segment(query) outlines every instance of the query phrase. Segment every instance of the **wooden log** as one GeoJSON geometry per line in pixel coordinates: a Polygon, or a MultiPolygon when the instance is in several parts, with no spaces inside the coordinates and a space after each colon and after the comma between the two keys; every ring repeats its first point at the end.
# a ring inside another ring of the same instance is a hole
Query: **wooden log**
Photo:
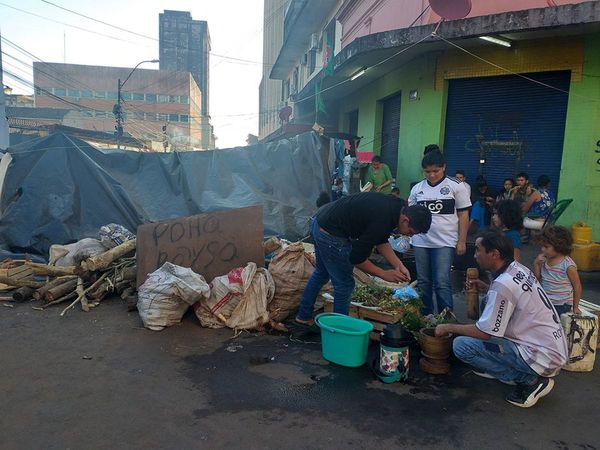
{"type": "Polygon", "coordinates": [[[14,280],[21,280],[30,279],[33,277],[34,273],[32,268],[25,265],[21,265],[16,267],[8,269],[6,275],[10,278],[14,280]]]}
{"type": "Polygon", "coordinates": [[[105,272],[99,279],[90,286],[83,291],[81,295],[78,295],[76,299],[61,312],[60,315],[61,317],[65,315],[68,310],[74,307],[77,303],[81,301],[82,295],[85,295],[88,292],[96,288],[97,284],[98,285],[108,276],[109,272],[105,272]]]}
{"type": "Polygon", "coordinates": [[[33,298],[36,300],[40,300],[44,299],[46,292],[50,289],[66,282],[67,281],[72,280],[76,278],[75,276],[67,276],[63,277],[59,277],[45,284],[40,288],[36,290],[33,294],[33,298]]]}
{"type": "Polygon", "coordinates": [[[137,276],[137,266],[132,266],[128,267],[124,267],[124,268],[119,270],[115,279],[116,282],[129,281],[135,281],[137,276]]]}
{"type": "Polygon", "coordinates": [[[128,241],[101,254],[89,258],[82,262],[81,266],[84,270],[95,271],[104,269],[110,266],[111,263],[116,260],[132,251],[136,249],[136,239],[128,241]]]}
{"type": "Polygon", "coordinates": [[[4,276],[0,275],[0,282],[9,286],[17,287],[23,287],[25,286],[37,289],[43,286],[45,284],[42,282],[38,282],[26,279],[13,279],[8,276],[4,276]]]}
{"type": "Polygon", "coordinates": [[[87,298],[84,291],[83,280],[82,278],[78,278],[77,282],[76,291],[77,294],[80,298],[82,310],[86,312],[89,312],[90,308],[87,298]]]}
{"type": "Polygon", "coordinates": [[[75,275],[75,266],[68,266],[64,267],[52,266],[44,264],[30,262],[26,262],[25,265],[31,268],[34,274],[39,275],[54,276],[52,277],[58,276],[75,275]]]}
{"type": "Polygon", "coordinates": [[[23,302],[31,299],[33,294],[35,290],[34,289],[30,287],[24,286],[14,291],[13,296],[14,301],[23,302]]]}
{"type": "Polygon", "coordinates": [[[61,297],[62,297],[75,290],[77,286],[77,279],[73,279],[65,282],[56,286],[51,288],[45,293],[44,298],[47,302],[51,302],[61,297]]]}

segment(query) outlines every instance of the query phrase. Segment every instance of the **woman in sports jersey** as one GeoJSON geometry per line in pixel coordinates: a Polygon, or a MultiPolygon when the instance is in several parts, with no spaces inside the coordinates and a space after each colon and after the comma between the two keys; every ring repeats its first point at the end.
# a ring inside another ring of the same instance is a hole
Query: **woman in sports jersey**
{"type": "Polygon", "coordinates": [[[436,144],[426,145],[422,165],[425,179],[418,183],[412,188],[408,201],[410,205],[419,204],[427,207],[432,212],[432,223],[428,233],[413,236],[412,243],[414,250],[417,270],[418,286],[423,294],[424,314],[434,313],[433,291],[435,291],[438,309],[440,313],[446,307],[453,309],[453,302],[450,270],[455,255],[463,255],[466,250],[466,240],[469,222],[469,209],[471,202],[465,184],[455,178],[446,176],[445,172],[446,166],[445,158],[436,144]]]}

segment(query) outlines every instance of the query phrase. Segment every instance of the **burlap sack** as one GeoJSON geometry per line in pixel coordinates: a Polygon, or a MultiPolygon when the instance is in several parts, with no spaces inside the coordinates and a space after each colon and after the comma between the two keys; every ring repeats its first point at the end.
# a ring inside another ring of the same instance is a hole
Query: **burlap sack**
{"type": "Polygon", "coordinates": [[[251,262],[245,266],[231,270],[228,274],[217,277],[210,283],[211,291],[210,297],[199,302],[194,307],[195,312],[202,326],[212,328],[222,328],[226,326],[238,329],[247,329],[258,328],[268,321],[267,304],[272,299],[274,291],[274,283],[269,273],[264,269],[258,269],[255,263],[251,262]]]}
{"type": "Polygon", "coordinates": [[[244,291],[238,304],[231,314],[227,321],[226,325],[233,329],[256,329],[260,328],[269,321],[268,304],[272,301],[275,290],[275,286],[271,275],[265,268],[257,268],[256,263],[249,263],[246,267],[243,273],[243,277],[244,281],[243,285],[244,291]]]}
{"type": "Polygon", "coordinates": [[[314,270],[314,256],[305,252],[304,245],[300,242],[296,242],[288,246],[276,254],[269,265],[269,271],[275,284],[275,293],[273,299],[269,304],[268,309],[270,319],[279,322],[284,320],[297,310],[302,293],[308,281],[314,270]]]}

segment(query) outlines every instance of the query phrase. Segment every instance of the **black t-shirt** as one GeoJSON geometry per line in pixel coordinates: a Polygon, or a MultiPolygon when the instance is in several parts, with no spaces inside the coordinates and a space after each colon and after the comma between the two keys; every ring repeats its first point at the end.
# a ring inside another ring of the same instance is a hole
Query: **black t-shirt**
{"type": "Polygon", "coordinates": [[[366,192],[346,196],[325,205],[317,212],[316,218],[320,227],[333,236],[351,239],[352,248],[349,261],[353,264],[359,264],[368,258],[374,246],[387,242],[392,231],[397,227],[404,200],[392,196],[379,193],[366,192]]]}

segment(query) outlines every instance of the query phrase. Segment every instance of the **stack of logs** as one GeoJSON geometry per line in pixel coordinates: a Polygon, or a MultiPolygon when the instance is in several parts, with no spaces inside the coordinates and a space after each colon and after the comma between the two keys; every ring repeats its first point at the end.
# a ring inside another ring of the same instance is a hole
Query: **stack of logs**
{"type": "Polygon", "coordinates": [[[127,303],[129,311],[134,309],[137,302],[136,281],[136,265],[135,256],[130,255],[135,251],[137,240],[133,239],[98,255],[86,259],[76,266],[59,267],[25,261],[23,265],[8,269],[5,275],[0,275],[0,283],[17,288],[13,294],[13,299],[20,302],[32,299],[41,301],[42,305],[35,309],[44,309],[50,306],[67,301],[73,300],[61,313],[61,317],[70,309],[79,303],[84,311],[88,311],[99,304],[101,300],[109,294],[115,293],[121,296],[127,303]],[[34,275],[47,277],[47,281],[33,281],[34,275]]]}

